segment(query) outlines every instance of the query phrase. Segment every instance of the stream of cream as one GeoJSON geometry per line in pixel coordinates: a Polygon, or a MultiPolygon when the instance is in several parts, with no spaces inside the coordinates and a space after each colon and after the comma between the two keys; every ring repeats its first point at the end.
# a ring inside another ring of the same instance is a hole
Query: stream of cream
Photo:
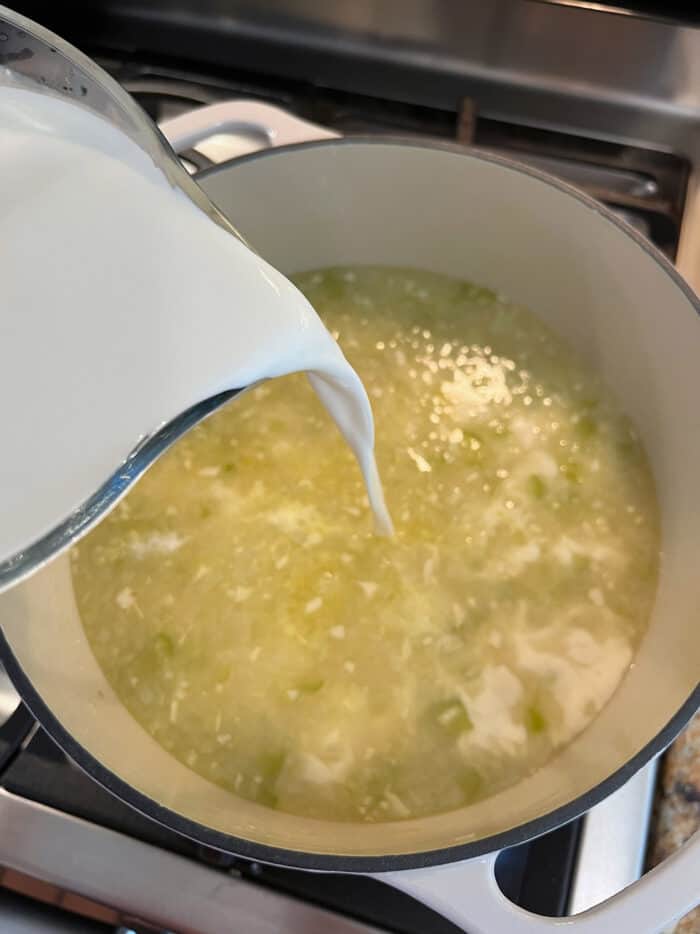
{"type": "Polygon", "coordinates": [[[314,388],[354,452],[362,469],[378,532],[392,532],[374,457],[374,424],[368,399],[360,380],[308,302],[287,279],[210,220],[178,189],[174,189],[144,151],[114,126],[75,103],[21,87],[0,85],[0,216],[2,304],[0,308],[0,388],[5,412],[0,460],[0,562],[9,559],[63,521],[117,469],[138,442],[191,405],[218,392],[296,371],[307,371],[314,388]]]}

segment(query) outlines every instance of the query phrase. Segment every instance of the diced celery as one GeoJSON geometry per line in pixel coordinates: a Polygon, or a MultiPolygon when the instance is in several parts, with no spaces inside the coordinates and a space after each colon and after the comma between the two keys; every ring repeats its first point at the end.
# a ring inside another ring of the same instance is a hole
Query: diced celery
{"type": "Polygon", "coordinates": [[[347,284],[340,269],[329,269],[324,272],[323,278],[323,282],[319,291],[319,297],[326,301],[337,301],[344,297],[347,291],[347,284]]]}
{"type": "Polygon", "coordinates": [[[262,754],[258,764],[258,770],[264,779],[272,780],[276,780],[284,767],[287,755],[286,751],[282,750],[277,750],[262,754]]]}
{"type": "Polygon", "coordinates": [[[324,679],[318,678],[309,678],[299,682],[296,686],[296,688],[300,693],[309,695],[314,694],[319,692],[325,683],[324,679]]]}
{"type": "Polygon", "coordinates": [[[482,791],[483,785],[483,780],[477,770],[471,766],[465,766],[460,769],[458,776],[458,781],[463,797],[463,804],[469,804],[478,798],[482,791]]]}
{"type": "Polygon", "coordinates": [[[561,465],[559,469],[561,473],[569,482],[578,484],[582,482],[582,473],[580,465],[574,462],[569,461],[561,465]]]}
{"type": "Polygon", "coordinates": [[[546,730],[547,722],[540,710],[535,706],[529,706],[525,712],[525,724],[527,729],[530,734],[535,735],[541,734],[546,730]]]}
{"type": "Polygon", "coordinates": [[[462,282],[457,285],[454,294],[454,302],[494,302],[496,298],[495,293],[490,289],[467,282],[462,282]]]}
{"type": "Polygon", "coordinates": [[[174,654],[175,647],[173,638],[167,633],[161,631],[156,634],[153,641],[154,647],[158,655],[170,657],[174,654]]]}
{"type": "Polygon", "coordinates": [[[542,499],[546,493],[546,485],[542,477],[536,474],[534,474],[529,476],[528,481],[528,490],[535,499],[542,499]]]}
{"type": "Polygon", "coordinates": [[[626,437],[617,442],[617,450],[621,458],[628,461],[635,461],[639,459],[641,451],[639,443],[633,437],[626,437]]]}
{"type": "Polygon", "coordinates": [[[232,670],[232,666],[231,661],[217,660],[213,666],[213,679],[215,684],[222,684],[229,680],[232,670]]]}
{"type": "Polygon", "coordinates": [[[571,565],[575,572],[581,574],[591,570],[591,558],[589,555],[575,554],[572,556],[571,565]]]}
{"type": "Polygon", "coordinates": [[[257,771],[262,780],[257,787],[256,799],[259,803],[271,808],[277,807],[278,796],[274,787],[285,764],[287,753],[279,750],[263,754],[258,761],[257,771]]]}
{"type": "Polygon", "coordinates": [[[597,434],[598,428],[598,424],[596,420],[589,415],[582,415],[576,424],[576,430],[580,437],[585,438],[590,438],[597,434]]]}

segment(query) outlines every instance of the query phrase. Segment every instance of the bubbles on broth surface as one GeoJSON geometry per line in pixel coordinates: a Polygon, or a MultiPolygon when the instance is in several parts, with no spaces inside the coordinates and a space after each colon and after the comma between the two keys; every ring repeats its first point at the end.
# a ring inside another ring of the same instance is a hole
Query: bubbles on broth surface
{"type": "Polygon", "coordinates": [[[121,700],[154,738],[189,767],[240,796],[292,813],[336,820],[384,821],[442,812],[479,800],[529,774],[585,728],[615,690],[645,629],[655,592],[658,558],[658,524],[652,477],[633,428],[595,375],[535,316],[470,283],[410,270],[357,268],[324,270],[296,277],[367,387],[376,419],[377,459],[396,532],[392,540],[375,536],[358,466],[302,375],[269,382],[236,400],[175,445],[117,509],[74,550],[73,573],[81,616],[94,653],[121,700]]]}

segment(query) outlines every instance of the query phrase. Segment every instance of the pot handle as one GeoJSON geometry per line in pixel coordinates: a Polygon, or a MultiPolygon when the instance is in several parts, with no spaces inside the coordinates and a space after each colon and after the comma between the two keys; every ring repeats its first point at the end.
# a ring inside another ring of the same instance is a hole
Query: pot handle
{"type": "Polygon", "coordinates": [[[203,106],[176,117],[163,121],[158,126],[176,153],[180,153],[217,134],[239,134],[254,139],[249,151],[275,147],[312,140],[336,138],[339,134],[295,116],[275,106],[252,100],[232,100],[203,106]]]}
{"type": "Polygon", "coordinates": [[[471,934],[497,934],[506,930],[510,934],[548,934],[565,930],[574,934],[607,934],[611,932],[634,932],[638,934],[655,934],[700,903],[700,831],[697,831],[680,849],[623,891],[592,908],[575,916],[560,918],[547,918],[527,911],[515,905],[503,895],[495,879],[495,854],[445,866],[378,874],[373,877],[412,896],[471,934]]]}

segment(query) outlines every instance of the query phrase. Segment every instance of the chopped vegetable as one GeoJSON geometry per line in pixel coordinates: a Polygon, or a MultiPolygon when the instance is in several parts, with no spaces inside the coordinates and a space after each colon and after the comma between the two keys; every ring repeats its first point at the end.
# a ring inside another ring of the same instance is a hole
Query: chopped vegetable
{"type": "Polygon", "coordinates": [[[435,703],[428,709],[428,715],[437,725],[440,729],[452,736],[456,736],[465,731],[471,729],[473,725],[463,703],[458,699],[453,698],[435,703]]]}
{"type": "Polygon", "coordinates": [[[529,476],[528,481],[528,487],[531,494],[535,499],[541,499],[545,496],[547,488],[545,483],[541,476],[534,474],[529,476]]]}
{"type": "Polygon", "coordinates": [[[162,632],[158,632],[154,638],[154,646],[158,654],[169,657],[174,654],[175,647],[173,639],[168,633],[162,632]]]}
{"type": "Polygon", "coordinates": [[[543,733],[546,729],[547,724],[546,720],[540,710],[536,706],[531,706],[526,709],[525,716],[525,721],[528,732],[534,735],[543,733]]]}

